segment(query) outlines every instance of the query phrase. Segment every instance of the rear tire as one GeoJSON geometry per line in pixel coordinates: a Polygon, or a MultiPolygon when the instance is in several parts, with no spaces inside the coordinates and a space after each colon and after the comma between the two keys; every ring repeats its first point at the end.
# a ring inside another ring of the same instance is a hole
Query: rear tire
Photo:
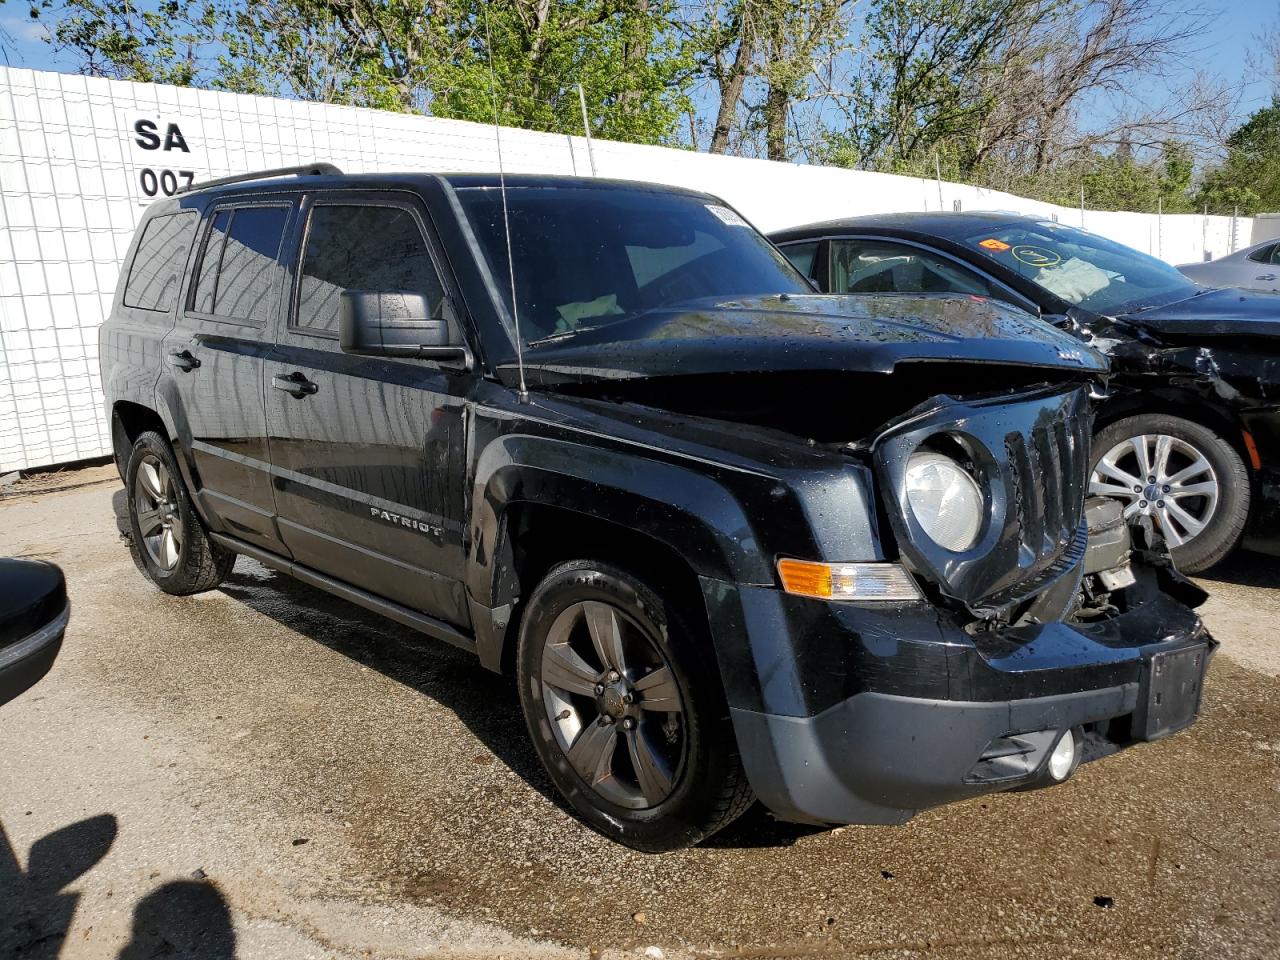
{"type": "Polygon", "coordinates": [[[691,845],[722,829],[748,809],[754,797],[745,775],[703,619],[659,598],[649,586],[621,569],[595,561],[576,561],[556,566],[535,589],[521,623],[516,665],[521,702],[534,746],[559,792],[586,823],[609,838],[644,852],[663,852],[691,845]]]}
{"type": "Polygon", "coordinates": [[[1092,445],[1090,494],[1115,497],[1126,504],[1126,519],[1147,512],[1166,540],[1176,567],[1186,573],[1200,573],[1224,559],[1239,544],[1248,520],[1251,495],[1250,479],[1242,458],[1233,445],[1211,429],[1190,420],[1164,414],[1144,413],[1119,420],[1098,431],[1092,445]]]}
{"type": "Polygon", "coordinates": [[[163,591],[175,595],[189,595],[214,589],[229,575],[237,556],[212,542],[191,501],[170,444],[155,431],[145,431],[138,437],[130,453],[125,479],[129,510],[131,549],[135,563],[144,574],[163,591]]]}

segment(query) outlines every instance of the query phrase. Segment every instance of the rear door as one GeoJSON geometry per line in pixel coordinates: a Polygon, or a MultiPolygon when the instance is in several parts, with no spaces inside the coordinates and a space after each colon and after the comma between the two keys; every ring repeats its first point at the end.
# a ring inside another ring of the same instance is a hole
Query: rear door
{"type": "Polygon", "coordinates": [[[298,236],[288,322],[282,325],[266,369],[266,402],[281,536],[298,563],[416,610],[462,626],[468,621],[461,577],[463,567],[464,415],[474,376],[422,360],[396,360],[343,354],[337,341],[339,294],[344,290],[420,292],[427,297],[434,314],[457,324],[426,211],[416,196],[399,192],[335,191],[315,195],[304,210],[298,236]]]}
{"type": "Polygon", "coordinates": [[[214,528],[276,553],[285,551],[276,526],[263,400],[263,368],[283,294],[282,243],[297,200],[287,197],[255,198],[219,203],[205,214],[198,252],[174,329],[165,340],[165,366],[158,389],[173,415],[195,494],[214,528]]]}

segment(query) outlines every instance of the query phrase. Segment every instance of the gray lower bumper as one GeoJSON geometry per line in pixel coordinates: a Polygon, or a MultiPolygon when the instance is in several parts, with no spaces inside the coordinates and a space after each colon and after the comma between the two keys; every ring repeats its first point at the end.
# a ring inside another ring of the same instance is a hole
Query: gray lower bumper
{"type": "Polygon", "coordinates": [[[1135,682],[1119,686],[1058,696],[999,702],[929,700],[874,693],[861,693],[813,717],[789,717],[736,709],[731,712],[748,777],[761,801],[779,818],[800,822],[893,824],[906,821],[917,811],[1013,785],[965,782],[987,746],[995,737],[1041,730],[1070,728],[1132,713],[1137,706],[1139,687],[1135,682]]]}

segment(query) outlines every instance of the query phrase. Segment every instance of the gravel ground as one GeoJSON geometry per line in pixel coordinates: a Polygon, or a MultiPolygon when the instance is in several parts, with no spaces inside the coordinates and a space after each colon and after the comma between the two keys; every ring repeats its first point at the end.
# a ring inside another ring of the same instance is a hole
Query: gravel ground
{"type": "Polygon", "coordinates": [[[1243,554],[1204,584],[1213,592],[1205,617],[1224,645],[1211,670],[1204,719],[1184,734],[1085,767],[1066,785],[1038,793],[998,795],[923,814],[904,827],[813,831],[780,825],[756,811],[702,848],[651,857],[614,846],[580,826],[557,801],[526,740],[513,688],[460,653],[242,559],[222,590],[190,599],[167,598],[142,579],[118,538],[113,510],[124,496],[109,466],[66,478],[85,487],[0,499],[0,554],[51,558],[68,573],[74,613],[61,658],[40,686],[0,710],[0,955],[33,958],[510,957],[682,956],[1081,957],[1280,957],[1280,590],[1280,562],[1243,554]]]}

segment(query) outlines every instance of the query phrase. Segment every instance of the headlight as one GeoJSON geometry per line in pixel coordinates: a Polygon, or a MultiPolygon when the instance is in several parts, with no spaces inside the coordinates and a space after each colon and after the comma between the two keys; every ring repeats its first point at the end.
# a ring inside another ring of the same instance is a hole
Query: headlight
{"type": "Polygon", "coordinates": [[[956,461],[944,455],[927,451],[918,451],[909,458],[904,480],[907,498],[916,520],[930,538],[946,550],[962,552],[972,548],[977,541],[982,525],[984,497],[976,482],[956,461]]]}

